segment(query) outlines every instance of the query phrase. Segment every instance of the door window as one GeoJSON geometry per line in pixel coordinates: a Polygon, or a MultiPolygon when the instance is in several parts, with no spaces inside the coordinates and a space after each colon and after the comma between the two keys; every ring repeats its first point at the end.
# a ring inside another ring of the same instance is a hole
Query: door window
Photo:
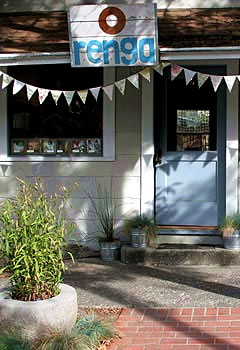
{"type": "Polygon", "coordinates": [[[184,75],[182,74],[173,81],[168,77],[162,79],[167,79],[166,84],[167,89],[166,94],[166,108],[165,112],[167,123],[167,151],[177,151],[181,152],[190,151],[216,151],[216,108],[217,104],[216,95],[210,81],[206,81],[200,89],[198,86],[197,78],[194,78],[187,86],[186,84],[184,75]]]}

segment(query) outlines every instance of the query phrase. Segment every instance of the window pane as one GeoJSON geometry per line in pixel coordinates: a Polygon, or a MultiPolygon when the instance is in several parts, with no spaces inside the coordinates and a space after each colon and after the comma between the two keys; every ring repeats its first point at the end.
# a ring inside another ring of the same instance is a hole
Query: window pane
{"type": "Polygon", "coordinates": [[[182,74],[173,81],[170,81],[170,77],[166,77],[167,96],[166,99],[167,139],[167,151],[212,151],[216,150],[216,121],[217,95],[214,91],[210,81],[206,81],[200,89],[198,86],[197,78],[194,78],[187,86],[183,72],[182,74]]]}

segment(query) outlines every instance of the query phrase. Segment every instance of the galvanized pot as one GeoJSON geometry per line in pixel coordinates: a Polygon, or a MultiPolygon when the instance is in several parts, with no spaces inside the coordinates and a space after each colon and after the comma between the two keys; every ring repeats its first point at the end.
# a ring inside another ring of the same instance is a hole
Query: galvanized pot
{"type": "Polygon", "coordinates": [[[145,233],[143,233],[142,234],[141,229],[133,229],[132,232],[132,239],[131,246],[135,248],[147,248],[146,237],[145,233]]]}
{"type": "Polygon", "coordinates": [[[223,239],[224,244],[224,248],[227,249],[231,249],[240,250],[240,233],[237,229],[234,233],[223,239]]]}
{"type": "Polygon", "coordinates": [[[120,242],[121,241],[117,240],[112,242],[108,242],[100,241],[99,244],[100,248],[101,258],[103,261],[115,261],[120,259],[120,242]]]}

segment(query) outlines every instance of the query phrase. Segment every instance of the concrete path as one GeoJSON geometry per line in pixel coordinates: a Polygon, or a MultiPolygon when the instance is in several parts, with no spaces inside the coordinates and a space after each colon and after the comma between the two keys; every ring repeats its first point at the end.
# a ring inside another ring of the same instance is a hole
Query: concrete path
{"type": "Polygon", "coordinates": [[[116,322],[116,327],[120,334],[120,338],[115,340],[111,345],[106,348],[109,350],[240,350],[240,308],[229,308],[225,307],[215,308],[204,308],[164,308],[136,309],[124,308],[116,322]]]}

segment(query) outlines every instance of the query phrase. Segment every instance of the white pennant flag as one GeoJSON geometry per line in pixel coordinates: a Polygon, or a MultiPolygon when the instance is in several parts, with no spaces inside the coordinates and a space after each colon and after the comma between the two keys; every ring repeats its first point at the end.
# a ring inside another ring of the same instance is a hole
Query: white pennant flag
{"type": "Polygon", "coordinates": [[[8,75],[4,73],[3,74],[2,85],[2,89],[6,88],[13,80],[13,78],[8,75]]]}
{"type": "Polygon", "coordinates": [[[57,106],[57,104],[58,100],[60,96],[62,93],[62,91],[58,90],[50,90],[50,92],[52,95],[54,101],[57,106]]]}
{"type": "Polygon", "coordinates": [[[97,88],[91,88],[90,90],[96,101],[97,101],[98,95],[99,95],[100,87],[95,87],[97,88]]]}
{"type": "Polygon", "coordinates": [[[172,81],[182,72],[183,68],[179,66],[175,65],[172,65],[171,68],[171,79],[172,81]]]}
{"type": "Polygon", "coordinates": [[[163,69],[171,64],[168,62],[161,62],[160,64],[154,67],[154,70],[158,72],[159,74],[163,75],[163,69]]]}
{"type": "Polygon", "coordinates": [[[113,87],[114,85],[112,84],[104,87],[103,88],[103,89],[105,93],[112,102],[113,94],[113,87]]]}
{"type": "Polygon", "coordinates": [[[26,87],[27,91],[27,95],[28,101],[29,101],[37,89],[37,87],[30,85],[27,84],[26,87]]]}
{"type": "Polygon", "coordinates": [[[49,90],[41,88],[38,88],[39,100],[40,104],[42,104],[45,100],[48,95],[49,91],[49,90]]]}
{"type": "Polygon", "coordinates": [[[85,104],[88,93],[88,92],[87,88],[86,90],[81,90],[77,91],[77,92],[81,99],[84,104],[85,104]]]}
{"type": "Polygon", "coordinates": [[[69,107],[72,101],[73,96],[75,92],[76,91],[63,91],[63,93],[66,99],[68,105],[69,107]]]}
{"type": "Polygon", "coordinates": [[[13,89],[13,95],[17,94],[25,85],[26,84],[22,82],[17,80],[14,80],[13,89]]]}
{"type": "Polygon", "coordinates": [[[216,92],[223,78],[223,76],[210,75],[210,78],[215,92],[216,92]]]}
{"type": "Polygon", "coordinates": [[[196,73],[196,72],[186,69],[184,69],[184,72],[186,83],[187,86],[194,77],[196,73]]]}
{"type": "Polygon", "coordinates": [[[231,93],[233,86],[237,77],[238,76],[225,76],[224,78],[229,91],[231,93]]]}
{"type": "Polygon", "coordinates": [[[209,75],[201,73],[198,72],[197,75],[198,83],[198,87],[201,88],[201,87],[206,81],[209,77],[209,75]]]}
{"type": "Polygon", "coordinates": [[[139,89],[139,76],[136,72],[136,74],[132,75],[127,78],[130,83],[135,87],[138,89],[139,89]]]}
{"type": "Polygon", "coordinates": [[[115,82],[115,84],[118,89],[122,95],[124,95],[126,83],[126,79],[122,79],[122,80],[115,82]]]}
{"type": "Polygon", "coordinates": [[[151,80],[150,68],[148,67],[146,67],[146,68],[139,72],[139,74],[141,74],[144,78],[150,82],[151,80]]]}

